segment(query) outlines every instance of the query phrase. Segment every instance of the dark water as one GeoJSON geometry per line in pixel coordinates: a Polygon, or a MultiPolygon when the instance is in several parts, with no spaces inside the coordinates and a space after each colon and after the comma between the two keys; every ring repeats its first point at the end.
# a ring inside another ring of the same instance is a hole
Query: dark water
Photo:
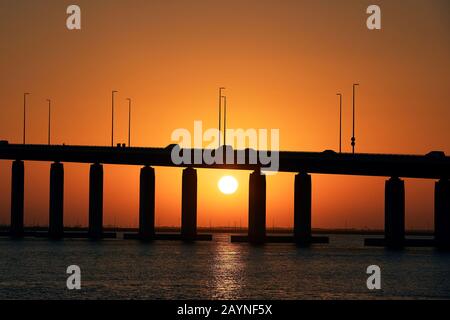
{"type": "Polygon", "coordinates": [[[363,246],[363,236],[347,235],[330,235],[330,245],[319,245],[306,249],[287,244],[271,244],[260,247],[230,243],[228,234],[216,234],[213,241],[188,244],[176,241],[160,241],[150,244],[129,240],[107,240],[99,242],[84,240],[66,240],[59,242],[32,239],[19,241],[0,239],[0,299],[70,299],[74,298],[89,299],[292,299],[318,299],[433,298],[450,298],[450,253],[443,253],[430,248],[417,248],[394,252],[379,248],[368,248],[363,246]],[[366,284],[366,267],[373,264],[381,266],[382,289],[378,291],[368,291],[366,284]],[[82,290],[67,290],[66,285],[66,267],[73,264],[80,265],[82,290]]]}

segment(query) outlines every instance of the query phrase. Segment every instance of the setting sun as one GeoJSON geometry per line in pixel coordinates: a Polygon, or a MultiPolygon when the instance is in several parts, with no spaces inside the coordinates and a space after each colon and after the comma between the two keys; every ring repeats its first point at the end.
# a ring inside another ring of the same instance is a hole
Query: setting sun
{"type": "Polygon", "coordinates": [[[218,182],[218,187],[221,192],[225,194],[232,194],[237,190],[238,186],[238,181],[232,176],[223,176],[218,182]]]}

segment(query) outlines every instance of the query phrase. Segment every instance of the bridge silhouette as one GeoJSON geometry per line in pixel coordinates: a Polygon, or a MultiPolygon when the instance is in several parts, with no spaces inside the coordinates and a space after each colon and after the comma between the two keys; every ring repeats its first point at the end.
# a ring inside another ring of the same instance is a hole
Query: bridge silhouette
{"type": "MultiPolygon", "coordinates": [[[[109,235],[103,231],[103,164],[136,165],[142,166],[140,173],[139,218],[139,231],[137,235],[125,235],[129,238],[137,238],[145,240],[170,238],[170,236],[155,233],[155,172],[153,167],[160,166],[183,168],[182,185],[181,234],[175,238],[191,241],[196,240],[209,240],[210,236],[197,233],[197,168],[250,170],[249,185],[248,236],[232,236],[231,241],[248,241],[255,244],[274,241],[293,242],[302,245],[307,245],[317,242],[327,242],[327,238],[311,236],[311,173],[387,177],[385,184],[385,235],[383,239],[366,239],[366,245],[386,246],[395,248],[410,245],[426,245],[450,248],[450,158],[441,152],[431,152],[425,155],[359,154],[338,153],[328,150],[321,152],[301,152],[277,151],[279,162],[278,171],[296,173],[294,187],[294,210],[293,237],[271,237],[266,234],[266,178],[263,172],[269,167],[251,161],[251,156],[259,152],[251,149],[235,150],[228,146],[223,149],[232,153],[234,162],[208,164],[203,161],[189,164],[174,164],[171,157],[173,145],[163,148],[117,147],[15,144],[0,143],[0,160],[12,160],[11,207],[11,222],[9,235],[18,239],[25,235],[24,222],[24,161],[45,161],[52,162],[50,169],[49,238],[60,238],[71,235],[64,231],[63,215],[64,191],[64,162],[91,163],[89,181],[89,226],[87,236],[92,239],[100,239],[109,235]],[[434,216],[435,224],[434,239],[425,240],[405,239],[405,186],[403,178],[435,179],[434,216]],[[242,164],[236,160],[240,157],[244,160],[242,164]]],[[[204,149],[180,149],[184,152],[190,152],[193,161],[195,152],[204,152],[204,149]]]]}

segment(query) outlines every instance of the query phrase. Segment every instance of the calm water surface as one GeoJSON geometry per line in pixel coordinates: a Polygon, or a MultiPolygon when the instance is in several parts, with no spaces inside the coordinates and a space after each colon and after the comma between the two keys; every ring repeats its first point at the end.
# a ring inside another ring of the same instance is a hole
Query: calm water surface
{"type": "Polygon", "coordinates": [[[68,240],[54,242],[43,239],[34,239],[15,241],[0,238],[0,299],[193,299],[362,299],[385,298],[405,299],[450,298],[450,254],[427,248],[411,248],[397,253],[380,248],[368,248],[363,246],[364,236],[346,235],[330,235],[330,245],[316,245],[311,248],[298,248],[289,244],[271,244],[259,247],[229,242],[229,234],[216,234],[213,241],[188,244],[176,241],[159,241],[148,244],[130,240],[107,240],[96,242],[85,240],[68,240]],[[373,264],[380,265],[382,272],[382,290],[375,292],[366,288],[366,267],[373,264]],[[82,290],[66,290],[66,267],[72,264],[80,265],[82,275],[82,290]]]}

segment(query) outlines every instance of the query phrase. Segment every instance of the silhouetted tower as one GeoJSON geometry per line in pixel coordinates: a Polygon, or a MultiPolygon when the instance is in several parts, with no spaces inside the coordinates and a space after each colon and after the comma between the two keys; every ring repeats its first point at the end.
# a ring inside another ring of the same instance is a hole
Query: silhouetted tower
{"type": "Polygon", "coordinates": [[[352,152],[354,155],[355,151],[355,143],[356,145],[355,138],[355,87],[359,85],[360,84],[353,84],[353,118],[352,135],[351,142],[352,148],[352,152]]]}

